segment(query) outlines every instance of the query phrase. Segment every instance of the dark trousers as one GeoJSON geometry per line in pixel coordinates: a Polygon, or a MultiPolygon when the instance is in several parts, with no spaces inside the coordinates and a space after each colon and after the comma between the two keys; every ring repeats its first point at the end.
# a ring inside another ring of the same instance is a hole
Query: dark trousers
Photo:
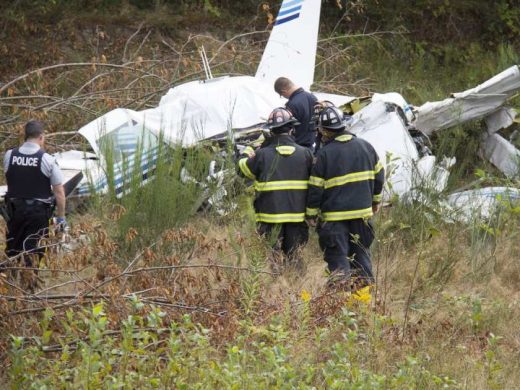
{"type": "Polygon", "coordinates": [[[260,235],[265,237],[268,239],[273,239],[274,243],[274,248],[282,251],[284,255],[284,260],[289,262],[298,261],[296,257],[299,248],[302,248],[307,242],[309,237],[307,224],[305,222],[293,223],[281,223],[277,224],[260,222],[257,226],[257,230],[260,235]],[[272,236],[278,232],[276,240],[272,236]]]}
{"type": "Polygon", "coordinates": [[[39,243],[40,239],[48,234],[49,221],[50,215],[50,206],[39,202],[33,201],[31,205],[25,201],[12,201],[9,223],[7,223],[6,240],[6,253],[8,257],[15,256],[23,252],[29,254],[24,257],[26,266],[36,266],[31,259],[34,257],[41,258],[44,253],[44,248],[39,247],[39,243]]]}
{"type": "Polygon", "coordinates": [[[324,258],[328,265],[329,271],[342,273],[347,276],[354,275],[366,279],[370,282],[374,281],[369,248],[373,241],[374,235],[372,224],[368,220],[358,219],[332,222],[324,222],[318,227],[319,243],[321,248],[324,252],[324,258]]]}

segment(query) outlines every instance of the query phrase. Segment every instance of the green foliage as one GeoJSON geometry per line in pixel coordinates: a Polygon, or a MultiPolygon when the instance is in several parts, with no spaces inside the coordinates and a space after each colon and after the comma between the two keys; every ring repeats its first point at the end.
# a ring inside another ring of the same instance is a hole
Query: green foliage
{"type": "MultiPolygon", "coordinates": [[[[101,146],[103,158],[102,163],[108,184],[108,195],[94,201],[100,213],[104,214],[114,208],[123,210],[116,219],[118,240],[127,244],[128,249],[134,249],[149,245],[159,237],[162,232],[171,228],[180,226],[188,220],[217,189],[206,181],[210,162],[213,157],[212,151],[204,147],[197,147],[186,149],[179,146],[169,147],[163,140],[162,136],[153,142],[145,140],[145,136],[141,135],[135,151],[128,157],[119,151],[110,137],[101,146]]],[[[105,140],[106,136],[100,139],[105,140]]]]}
{"type": "Polygon", "coordinates": [[[425,41],[430,46],[440,47],[450,42],[454,42],[462,46],[467,41],[481,41],[485,47],[491,47],[500,42],[508,42],[513,43],[517,41],[520,18],[520,12],[515,0],[503,0],[491,2],[484,2],[477,0],[443,0],[435,1],[423,0],[412,2],[404,0],[399,0],[388,2],[378,0],[344,1],[332,1],[328,3],[339,3],[343,5],[342,10],[335,7],[324,7],[324,13],[329,19],[344,12],[344,24],[335,27],[341,31],[394,31],[403,27],[410,35],[412,40],[425,41]]]}
{"type": "Polygon", "coordinates": [[[148,242],[165,230],[172,227],[178,226],[188,220],[196,211],[202,202],[201,198],[203,190],[196,182],[182,182],[181,173],[183,166],[189,172],[199,176],[202,172],[207,171],[207,160],[197,158],[199,154],[196,150],[183,151],[180,147],[169,151],[165,145],[158,149],[156,166],[154,176],[147,185],[141,186],[142,175],[135,175],[132,180],[131,187],[133,187],[132,192],[121,199],[121,204],[127,211],[118,222],[122,237],[131,229],[137,229],[144,238],[144,242],[148,242]]]}
{"type": "MultiPolygon", "coordinates": [[[[237,335],[220,349],[215,348],[212,343],[213,331],[193,322],[188,315],[166,327],[162,319],[164,313],[153,305],[144,314],[142,304],[135,297],[131,304],[135,311],[119,324],[111,324],[104,311],[104,305],[100,303],[68,317],[62,325],[69,331],[59,339],[59,344],[52,344],[44,331],[42,336],[35,336],[32,341],[17,337],[12,337],[10,379],[12,387],[21,388],[61,387],[104,388],[291,388],[310,389],[323,386],[334,389],[352,388],[361,389],[400,389],[404,387],[443,388],[454,386],[456,382],[447,376],[432,373],[421,359],[409,356],[402,362],[397,362],[384,373],[375,372],[359,349],[359,341],[367,338],[366,327],[358,322],[356,313],[344,309],[337,318],[331,318],[324,327],[308,328],[307,354],[299,354],[302,340],[276,317],[262,325],[253,325],[248,321],[242,321],[237,335]]],[[[496,358],[489,355],[488,361],[492,370],[496,371],[496,358]]],[[[52,312],[48,311],[43,322],[52,322],[52,312]]]]}
{"type": "MultiPolygon", "coordinates": [[[[261,280],[258,272],[248,274],[248,276],[242,279],[241,282],[243,292],[242,297],[242,304],[244,315],[248,316],[255,308],[256,303],[257,303],[261,293],[261,280]]],[[[252,247],[248,257],[250,261],[250,266],[255,270],[260,270],[264,268],[265,264],[264,257],[265,259],[265,252],[260,244],[257,244],[257,247],[252,247]]]]}

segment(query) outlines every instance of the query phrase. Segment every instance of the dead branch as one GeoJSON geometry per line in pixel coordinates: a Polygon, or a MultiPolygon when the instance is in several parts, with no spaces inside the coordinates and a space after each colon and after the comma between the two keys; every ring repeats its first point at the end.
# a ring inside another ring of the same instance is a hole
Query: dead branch
{"type": "Polygon", "coordinates": [[[144,44],[148,39],[152,31],[153,30],[149,30],[145,37],[144,37],[142,41],[138,47],[133,54],[132,58],[135,58],[137,55],[139,51],[140,51],[144,44]]]}
{"type": "Polygon", "coordinates": [[[72,97],[77,96],[82,90],[91,84],[98,79],[105,76],[114,74],[111,72],[106,72],[98,75],[97,75],[89,80],[78,89],[70,96],[72,97]]]}
{"type": "Polygon", "coordinates": [[[63,131],[59,132],[55,132],[47,134],[46,133],[46,138],[50,138],[52,137],[65,135],[69,135],[72,137],[77,136],[77,131],[63,131]]]}
{"type": "Polygon", "coordinates": [[[132,40],[141,30],[144,24],[144,22],[141,22],[138,27],[136,31],[128,38],[125,44],[123,52],[122,61],[125,62],[127,61],[126,57],[126,53],[129,45],[132,40]]]}
{"type": "MultiPolygon", "coordinates": [[[[32,297],[25,296],[21,296],[5,295],[1,294],[0,299],[4,299],[10,302],[19,300],[23,300],[31,302],[51,300],[73,299],[76,298],[76,295],[68,294],[56,294],[37,296],[30,296],[32,297]]],[[[90,294],[82,297],[85,299],[106,299],[111,297],[106,294],[98,294],[94,295],[90,294]]]]}
{"type": "MultiPolygon", "coordinates": [[[[21,252],[14,256],[12,256],[3,261],[0,262],[0,266],[6,266],[1,268],[5,269],[8,269],[9,267],[4,265],[20,260],[23,256],[24,256],[31,253],[30,252],[24,251],[25,252],[21,252]]],[[[63,243],[59,242],[55,242],[57,243],[53,243],[39,246],[39,248],[41,248],[48,249],[57,247],[61,245],[63,243]]]]}
{"type": "Polygon", "coordinates": [[[54,96],[42,95],[27,95],[23,96],[10,96],[0,97],[0,101],[9,100],[21,100],[40,99],[51,99],[55,100],[60,99],[54,96]]]}
{"type": "Polygon", "coordinates": [[[405,33],[402,31],[376,31],[371,33],[355,34],[347,34],[335,36],[332,36],[327,38],[323,38],[318,40],[318,44],[330,41],[345,39],[354,38],[360,38],[369,37],[373,38],[382,35],[401,35],[405,33]]]}
{"type": "Polygon", "coordinates": [[[269,271],[252,269],[247,267],[240,267],[227,265],[211,264],[202,264],[198,265],[183,265],[161,266],[141,268],[129,271],[125,274],[135,274],[143,272],[151,272],[164,270],[181,269],[185,269],[194,268],[192,269],[201,268],[214,268],[230,270],[241,271],[246,271],[254,273],[266,274],[268,275],[275,276],[278,274],[269,271]]]}
{"type": "MultiPolygon", "coordinates": [[[[142,332],[151,332],[159,334],[168,333],[172,332],[174,330],[171,328],[153,328],[147,327],[145,328],[137,328],[132,330],[135,334],[139,334],[142,332]]],[[[63,344],[56,344],[54,345],[46,346],[42,345],[41,348],[42,352],[58,352],[63,350],[63,344]]],[[[88,336],[75,340],[66,343],[70,350],[74,350],[77,349],[77,344],[83,341],[88,340],[88,336]]],[[[110,330],[102,333],[102,337],[115,336],[120,336],[122,332],[121,330],[110,330]]]]}
{"type": "MultiPolygon", "coordinates": [[[[0,94],[6,90],[13,85],[22,80],[32,75],[44,72],[45,71],[62,68],[81,67],[90,67],[94,66],[99,67],[103,67],[119,69],[124,69],[132,71],[143,74],[149,74],[143,70],[128,66],[129,65],[122,65],[106,63],[92,62],[85,62],[81,63],[74,63],[58,64],[44,67],[33,70],[22,75],[14,79],[0,87],[0,94]]],[[[150,74],[166,83],[168,81],[157,75],[150,74]]]]}
{"type": "MultiPolygon", "coordinates": [[[[114,298],[107,294],[98,294],[94,295],[86,294],[79,297],[76,295],[62,295],[48,296],[50,300],[57,300],[68,299],[67,302],[53,306],[45,306],[32,308],[28,308],[7,313],[10,316],[39,312],[43,311],[47,309],[56,310],[80,304],[85,304],[89,300],[106,300],[114,298]]],[[[145,303],[186,310],[199,312],[222,317],[226,312],[215,312],[206,307],[200,306],[192,306],[177,302],[171,302],[165,298],[157,299],[153,299],[141,298],[141,302],[145,303]]],[[[20,296],[22,297],[0,295],[0,297],[9,301],[15,301],[19,298],[30,301],[46,301],[45,297],[40,297],[20,296]]],[[[133,299],[134,295],[132,293],[128,294],[122,295],[119,297],[126,299],[133,299]]]]}
{"type": "Polygon", "coordinates": [[[209,61],[210,65],[213,61],[224,47],[235,40],[246,36],[261,34],[268,34],[271,32],[268,30],[264,30],[260,31],[256,31],[239,34],[229,39],[220,45],[217,49],[214,54],[209,61]]]}
{"type": "Polygon", "coordinates": [[[161,37],[161,42],[170,49],[176,54],[179,56],[183,55],[178,51],[171,45],[168,43],[161,37]]]}

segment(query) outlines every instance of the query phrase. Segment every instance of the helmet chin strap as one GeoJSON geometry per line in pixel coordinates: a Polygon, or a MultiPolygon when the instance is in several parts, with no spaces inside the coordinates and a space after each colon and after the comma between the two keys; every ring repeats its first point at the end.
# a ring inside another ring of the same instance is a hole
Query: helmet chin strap
{"type": "Polygon", "coordinates": [[[294,130],[294,128],[293,127],[287,128],[282,127],[280,128],[275,128],[271,129],[271,133],[274,135],[281,135],[286,134],[290,135],[293,134],[294,130]]]}

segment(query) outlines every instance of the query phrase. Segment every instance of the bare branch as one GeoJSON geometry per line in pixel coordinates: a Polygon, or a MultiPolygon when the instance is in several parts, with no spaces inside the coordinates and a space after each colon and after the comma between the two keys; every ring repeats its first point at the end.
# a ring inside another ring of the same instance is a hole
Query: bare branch
{"type": "Polygon", "coordinates": [[[150,30],[143,39],[139,46],[138,47],[133,54],[132,58],[135,58],[142,47],[147,40],[150,35],[152,31],[153,30],[150,30]]]}
{"type": "Polygon", "coordinates": [[[215,53],[209,61],[210,65],[216,57],[224,47],[233,41],[239,38],[252,35],[261,34],[268,34],[271,32],[268,30],[264,30],[260,31],[256,31],[239,34],[229,39],[220,45],[217,49],[215,53]]]}
{"type": "Polygon", "coordinates": [[[130,43],[135,36],[139,33],[142,28],[144,24],[144,22],[141,22],[137,29],[127,40],[125,44],[123,52],[122,61],[125,62],[127,61],[126,56],[127,50],[130,43]]]}
{"type": "MultiPolygon", "coordinates": [[[[105,63],[90,62],[84,63],[74,63],[58,64],[44,67],[33,70],[22,75],[14,79],[0,87],[0,93],[4,92],[8,88],[18,82],[34,74],[40,73],[46,71],[54,69],[76,67],[93,67],[91,66],[130,70],[135,72],[145,74],[150,74],[142,70],[132,67],[125,65],[121,65],[105,63]]],[[[168,82],[159,76],[151,74],[152,76],[158,78],[164,82],[168,82]]]]}

